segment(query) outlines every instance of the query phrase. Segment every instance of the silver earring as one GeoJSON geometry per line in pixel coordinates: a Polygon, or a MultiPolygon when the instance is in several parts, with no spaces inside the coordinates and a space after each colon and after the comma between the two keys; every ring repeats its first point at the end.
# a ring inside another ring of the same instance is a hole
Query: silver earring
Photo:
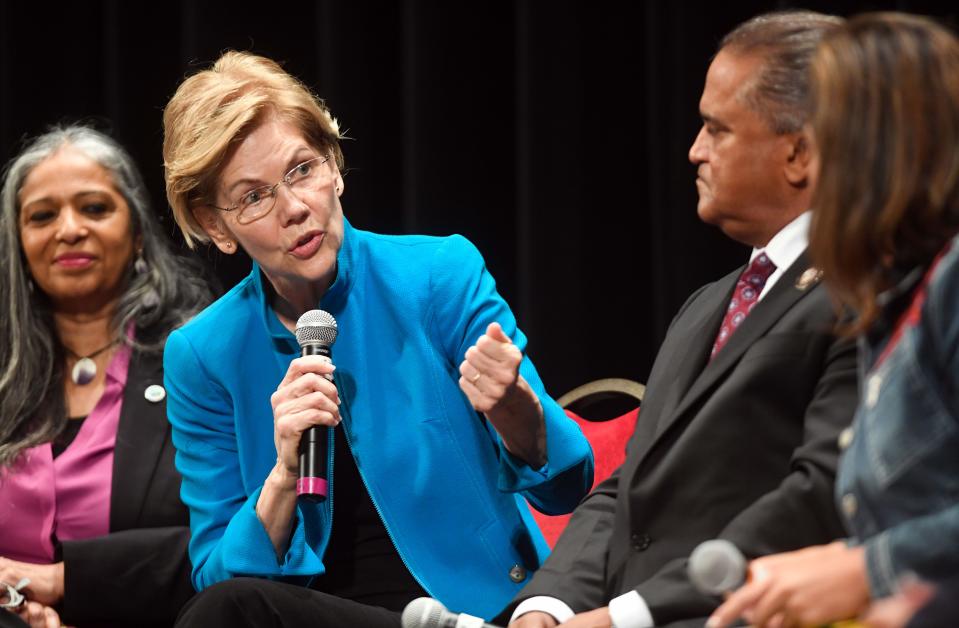
{"type": "Polygon", "coordinates": [[[150,310],[156,308],[160,303],[160,299],[155,288],[151,286],[143,295],[140,302],[141,307],[145,310],[150,310]]]}
{"type": "Polygon", "coordinates": [[[147,273],[149,269],[147,264],[142,256],[142,251],[137,254],[136,259],[134,263],[134,269],[135,273],[141,275],[147,273]]]}

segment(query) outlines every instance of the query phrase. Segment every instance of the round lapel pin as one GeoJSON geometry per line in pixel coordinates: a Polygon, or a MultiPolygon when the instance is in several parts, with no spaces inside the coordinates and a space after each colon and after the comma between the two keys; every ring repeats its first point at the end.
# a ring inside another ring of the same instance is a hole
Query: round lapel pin
{"type": "Polygon", "coordinates": [[[166,395],[165,389],[161,386],[156,384],[152,384],[145,389],[144,394],[145,399],[153,403],[157,403],[163,400],[166,395]]]}

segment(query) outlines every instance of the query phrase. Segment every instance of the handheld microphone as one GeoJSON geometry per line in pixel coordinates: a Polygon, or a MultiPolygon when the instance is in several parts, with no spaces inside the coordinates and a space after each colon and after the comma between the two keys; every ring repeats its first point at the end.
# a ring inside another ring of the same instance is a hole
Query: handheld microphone
{"type": "Polygon", "coordinates": [[[447,610],[442,603],[432,598],[426,597],[421,597],[410,601],[402,612],[401,619],[403,628],[497,628],[486,623],[480,618],[465,614],[455,614],[447,610]]]}
{"type": "MultiPolygon", "coordinates": [[[[326,465],[328,428],[317,426],[309,427],[303,434],[299,446],[299,476],[297,482],[297,496],[315,502],[325,500],[328,494],[327,472],[326,465]]],[[[331,348],[337,337],[337,325],[333,316],[322,310],[310,310],[303,314],[297,321],[295,332],[302,356],[315,355],[322,356],[331,363],[331,348]]],[[[327,380],[333,381],[332,375],[326,375],[327,380]]]]}
{"type": "MultiPolygon", "coordinates": [[[[702,542],[693,550],[688,563],[688,575],[695,587],[702,593],[710,595],[721,595],[736,590],[745,583],[747,572],[747,561],[739,549],[729,541],[721,539],[715,539],[702,542]]],[[[865,628],[865,625],[856,620],[842,620],[824,624],[822,628],[865,628]]]]}
{"type": "Polygon", "coordinates": [[[688,564],[688,575],[694,585],[700,592],[710,595],[718,595],[738,589],[745,581],[747,569],[747,561],[738,548],[729,541],[721,539],[715,539],[702,542],[695,548],[690,556],[688,564]]]}

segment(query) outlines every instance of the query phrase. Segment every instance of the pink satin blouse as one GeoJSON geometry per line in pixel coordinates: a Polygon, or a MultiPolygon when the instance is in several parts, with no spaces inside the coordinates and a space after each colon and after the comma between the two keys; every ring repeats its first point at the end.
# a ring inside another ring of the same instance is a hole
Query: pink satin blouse
{"type": "Polygon", "coordinates": [[[54,542],[92,538],[109,533],[110,507],[114,449],[131,353],[129,346],[121,345],[108,365],[103,394],[80,428],[74,440],[57,458],[53,458],[51,444],[47,443],[25,451],[14,465],[0,474],[0,556],[32,563],[49,563],[54,560],[54,542]]]}

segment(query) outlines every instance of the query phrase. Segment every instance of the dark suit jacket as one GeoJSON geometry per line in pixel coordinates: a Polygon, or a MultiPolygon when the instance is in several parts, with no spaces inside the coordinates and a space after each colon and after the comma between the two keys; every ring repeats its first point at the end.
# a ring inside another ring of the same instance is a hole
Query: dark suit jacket
{"type": "Polygon", "coordinates": [[[562,598],[576,613],[606,605],[613,598],[634,588],[647,601],[657,625],[710,614],[719,599],[698,594],[686,577],[686,559],[698,542],[717,537],[729,539],[751,557],[829,541],[845,535],[833,503],[833,483],[838,458],[837,435],[851,422],[857,398],[855,342],[832,335],[836,318],[824,285],[797,288],[797,280],[809,266],[804,254],[785,272],[710,363],[707,359],[741,268],[692,294],[674,319],[652,369],[640,415],[624,464],[580,504],[548,560],[509,608],[534,594],[562,598]]]}
{"type": "Polygon", "coordinates": [[[143,395],[148,385],[163,385],[162,357],[133,354],[130,363],[115,446],[110,511],[110,533],[103,537],[62,543],[62,552],[65,568],[65,596],[62,606],[62,618],[68,625],[125,626],[172,626],[180,608],[193,592],[187,548],[189,537],[189,514],[179,497],[180,477],[176,470],[165,401],[151,402],[143,395]]]}

